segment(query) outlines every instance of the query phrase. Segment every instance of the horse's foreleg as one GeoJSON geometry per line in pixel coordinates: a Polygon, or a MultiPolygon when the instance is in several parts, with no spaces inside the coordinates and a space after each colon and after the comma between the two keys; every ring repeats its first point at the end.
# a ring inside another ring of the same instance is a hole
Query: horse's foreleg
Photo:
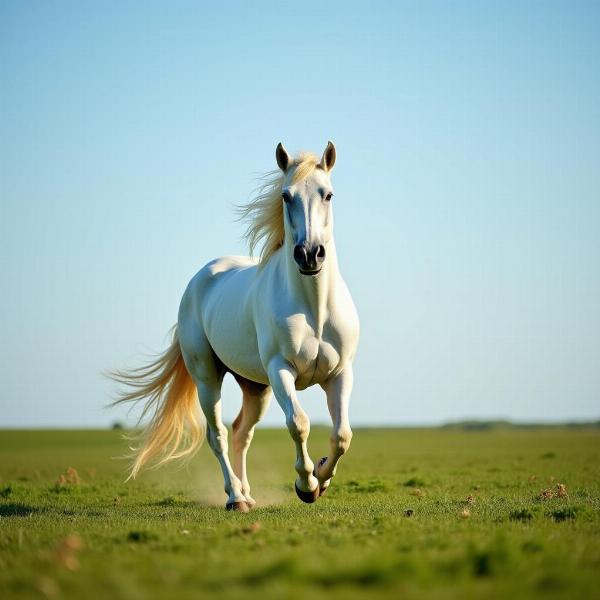
{"type": "Polygon", "coordinates": [[[296,490],[299,497],[306,502],[314,502],[318,496],[318,480],[313,476],[314,465],[309,456],[307,448],[307,440],[310,430],[310,423],[308,417],[298,402],[295,386],[296,375],[290,364],[279,357],[269,363],[268,373],[270,382],[275,396],[285,415],[287,427],[296,446],[296,461],[295,468],[298,474],[296,482],[296,490]]]}
{"type": "Polygon", "coordinates": [[[271,397],[271,387],[257,384],[236,376],[243,393],[243,400],[242,409],[232,425],[233,433],[233,442],[234,470],[242,484],[242,492],[249,505],[252,506],[256,503],[250,494],[250,486],[247,474],[246,461],[247,452],[253,438],[255,426],[265,413],[271,397]]]}
{"type": "Polygon", "coordinates": [[[322,493],[328,487],[331,478],[335,473],[338,461],[348,448],[352,437],[352,432],[349,424],[348,413],[349,401],[353,385],[353,374],[351,365],[347,365],[342,372],[322,385],[327,397],[327,402],[333,425],[330,440],[330,451],[329,456],[319,462],[316,473],[322,493]]]}

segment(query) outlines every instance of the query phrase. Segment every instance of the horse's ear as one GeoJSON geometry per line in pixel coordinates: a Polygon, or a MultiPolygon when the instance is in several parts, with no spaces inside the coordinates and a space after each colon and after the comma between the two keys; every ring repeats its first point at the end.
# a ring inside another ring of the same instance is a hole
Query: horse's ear
{"type": "Polygon", "coordinates": [[[292,159],[286,150],[281,142],[279,142],[276,149],[276,157],[277,163],[280,169],[285,173],[291,164],[292,163],[292,159]]]}
{"type": "Polygon", "coordinates": [[[336,150],[334,144],[329,140],[327,146],[323,154],[320,164],[321,168],[323,168],[327,173],[333,169],[336,159],[336,150]]]}

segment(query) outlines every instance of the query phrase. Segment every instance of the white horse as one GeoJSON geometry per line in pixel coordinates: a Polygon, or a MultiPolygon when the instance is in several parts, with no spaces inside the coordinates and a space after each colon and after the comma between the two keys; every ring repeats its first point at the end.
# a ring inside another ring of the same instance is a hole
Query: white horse
{"type": "Polygon", "coordinates": [[[149,459],[158,458],[157,464],[192,454],[201,443],[208,425],[208,441],[220,464],[228,496],[226,508],[245,512],[254,505],[246,468],[246,457],[256,425],[267,408],[272,390],[285,415],[287,427],[296,446],[296,493],[303,502],[314,502],[328,487],[340,458],[348,449],[352,435],[347,412],[353,383],[352,363],[358,345],[359,323],[354,303],[339,271],[333,235],[332,190],[330,174],[336,159],[335,147],[330,141],[321,159],[307,152],[292,159],[280,142],[275,155],[280,170],[266,175],[256,198],[239,210],[249,224],[246,234],[252,252],[258,244],[263,244],[259,262],[249,257],[229,256],[211,261],[194,276],[183,295],[171,347],[154,362],[131,372],[115,371],[112,377],[131,387],[116,402],[147,400],[142,414],[153,414],[131,471],[132,478],[149,459]],[[297,391],[318,383],[325,392],[333,424],[329,455],[314,465],[308,454],[309,419],[298,400],[297,391]],[[235,377],[243,393],[243,406],[233,425],[233,466],[228,457],[228,432],[221,418],[221,385],[227,371],[235,377]],[[198,398],[205,420],[197,409],[198,398]]]}

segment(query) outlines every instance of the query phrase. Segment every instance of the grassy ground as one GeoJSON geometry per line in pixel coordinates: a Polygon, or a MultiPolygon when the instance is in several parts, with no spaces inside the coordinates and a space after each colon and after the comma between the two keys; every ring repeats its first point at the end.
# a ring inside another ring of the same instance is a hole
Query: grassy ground
{"type": "MultiPolygon", "coordinates": [[[[257,508],[249,515],[226,513],[222,507],[225,500],[217,464],[205,446],[188,468],[149,472],[133,483],[123,483],[124,464],[114,459],[126,450],[118,432],[102,431],[0,432],[0,598],[196,598],[205,596],[274,598],[327,593],[327,597],[342,598],[355,591],[366,597],[441,598],[600,597],[600,429],[501,429],[489,431],[437,430],[359,430],[329,492],[314,505],[302,505],[293,494],[293,446],[285,431],[258,430],[251,452],[249,466],[257,508]]],[[[316,429],[310,437],[314,459],[327,448],[327,431],[316,429]]]]}

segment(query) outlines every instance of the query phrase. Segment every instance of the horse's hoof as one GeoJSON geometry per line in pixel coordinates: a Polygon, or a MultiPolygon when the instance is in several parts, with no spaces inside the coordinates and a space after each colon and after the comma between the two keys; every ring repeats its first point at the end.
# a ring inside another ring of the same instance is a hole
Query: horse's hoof
{"type": "Polygon", "coordinates": [[[233,502],[228,502],[226,505],[226,511],[233,511],[245,513],[248,513],[250,509],[248,505],[245,501],[237,501],[233,502]]]}
{"type": "Polygon", "coordinates": [[[306,492],[299,489],[295,482],[295,490],[297,495],[299,499],[305,503],[314,503],[319,497],[320,493],[320,489],[318,484],[313,491],[306,492]]]}

